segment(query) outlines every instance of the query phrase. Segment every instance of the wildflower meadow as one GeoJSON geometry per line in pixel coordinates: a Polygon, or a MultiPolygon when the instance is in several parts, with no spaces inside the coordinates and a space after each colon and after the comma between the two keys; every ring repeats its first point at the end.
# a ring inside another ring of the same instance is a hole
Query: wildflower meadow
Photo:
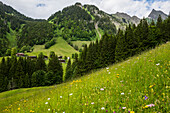
{"type": "Polygon", "coordinates": [[[113,113],[169,113],[169,91],[170,85],[169,81],[170,69],[169,71],[170,61],[170,43],[165,44],[143,53],[140,55],[130,58],[123,62],[109,66],[100,70],[92,72],[92,73],[63,84],[45,87],[39,87],[20,89],[0,93],[0,112],[5,113],[69,113],[106,113],[104,112],[113,113]]]}

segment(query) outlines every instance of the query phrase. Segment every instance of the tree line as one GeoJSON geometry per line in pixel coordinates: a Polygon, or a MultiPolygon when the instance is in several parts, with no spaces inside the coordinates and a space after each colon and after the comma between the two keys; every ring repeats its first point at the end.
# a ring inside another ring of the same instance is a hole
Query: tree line
{"type": "Polygon", "coordinates": [[[170,16],[164,21],[163,22],[160,15],[156,23],[155,24],[153,20],[151,23],[152,24],[148,24],[146,19],[142,19],[138,25],[137,26],[133,25],[128,25],[125,31],[123,31],[119,29],[117,34],[116,35],[112,35],[104,34],[101,40],[100,41],[96,40],[96,43],[92,42],[89,46],[90,47],[85,46],[83,50],[80,54],[78,59],[74,60],[74,61],[71,66],[70,60],[67,66],[66,73],[65,78],[66,76],[66,80],[68,80],[72,78],[82,76],[86,74],[95,69],[102,68],[112,64],[115,63],[122,61],[137,54],[139,54],[143,51],[153,48],[158,45],[164,43],[165,43],[170,40],[170,16]]]}
{"type": "Polygon", "coordinates": [[[45,86],[62,83],[63,81],[63,69],[61,64],[58,59],[58,56],[53,52],[51,52],[50,55],[49,63],[47,65],[45,62],[43,53],[41,53],[39,54],[37,59],[33,59],[21,57],[16,57],[14,53],[11,58],[3,58],[0,64],[0,92],[1,92],[13,89],[22,88],[27,88],[41,86],[45,86]]]}

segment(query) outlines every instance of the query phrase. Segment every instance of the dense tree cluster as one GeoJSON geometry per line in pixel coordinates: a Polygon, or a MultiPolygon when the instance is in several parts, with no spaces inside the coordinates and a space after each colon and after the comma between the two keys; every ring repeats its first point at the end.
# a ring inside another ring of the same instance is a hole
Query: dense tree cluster
{"type": "Polygon", "coordinates": [[[8,41],[6,37],[6,31],[8,31],[9,30],[6,22],[0,17],[0,56],[2,56],[6,51],[8,47],[8,41]]]}
{"type": "Polygon", "coordinates": [[[61,30],[62,30],[62,35],[65,40],[72,40],[72,41],[76,40],[80,40],[85,41],[94,39],[96,36],[94,25],[94,23],[90,21],[93,19],[91,17],[85,10],[78,6],[74,5],[73,6],[67,7],[62,10],[62,12],[60,11],[51,16],[48,20],[51,21],[56,24],[56,27],[61,30]]]}
{"type": "Polygon", "coordinates": [[[157,45],[164,43],[170,40],[170,32],[169,34],[170,28],[170,15],[163,23],[161,18],[160,15],[155,26],[155,24],[153,23],[149,25],[148,24],[146,20],[146,19],[141,20],[140,24],[136,27],[135,25],[131,26],[131,25],[127,26],[126,30],[125,31],[119,30],[116,36],[105,34],[100,41],[99,43],[97,39],[96,42],[92,42],[89,46],[90,47],[85,46],[83,51],[80,54],[79,59],[76,59],[70,67],[70,63],[69,62],[66,71],[66,79],[84,75],[92,70],[100,68],[105,67],[116,62],[119,62],[124,60],[137,54],[139,54],[143,51],[153,48],[157,45]]]}
{"type": "MultiPolygon", "coordinates": [[[[61,63],[58,61],[58,57],[53,51],[52,54],[48,64],[47,66],[44,59],[44,55],[41,53],[39,54],[38,59],[34,60],[33,59],[20,57],[18,58],[14,55],[13,54],[11,58],[8,57],[7,59],[3,58],[0,64],[0,92],[5,91],[12,89],[21,88],[25,88],[49,85],[58,84],[63,82],[63,71],[61,63]]],[[[14,53],[14,50],[13,51],[14,53]]]]}
{"type": "Polygon", "coordinates": [[[57,40],[53,39],[51,40],[45,44],[45,49],[47,49],[54,45],[56,42],[56,41],[57,40]]]}
{"type": "Polygon", "coordinates": [[[24,45],[28,45],[32,46],[36,44],[39,45],[43,44],[48,41],[52,39],[53,37],[53,26],[47,22],[46,21],[38,22],[33,21],[31,22],[27,22],[27,24],[23,27],[21,36],[19,36],[17,40],[18,40],[17,43],[17,44],[19,48],[23,46],[24,45]]]}

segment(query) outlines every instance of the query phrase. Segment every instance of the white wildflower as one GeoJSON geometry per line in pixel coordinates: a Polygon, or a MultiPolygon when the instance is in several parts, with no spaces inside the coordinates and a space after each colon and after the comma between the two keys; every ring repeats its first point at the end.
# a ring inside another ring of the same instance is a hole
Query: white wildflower
{"type": "Polygon", "coordinates": [[[47,110],[50,111],[50,108],[47,110]]]}
{"type": "Polygon", "coordinates": [[[102,106],[101,110],[105,110],[104,106],[103,108],[102,106]]]}
{"type": "Polygon", "coordinates": [[[159,63],[155,65],[157,65],[157,66],[161,64],[159,63]]]}
{"type": "Polygon", "coordinates": [[[105,68],[108,70],[109,68],[110,67],[105,68]]]}
{"type": "Polygon", "coordinates": [[[103,88],[99,89],[102,91],[105,89],[103,88]]]}
{"type": "Polygon", "coordinates": [[[93,105],[94,103],[95,102],[90,103],[93,105]]]}
{"type": "Polygon", "coordinates": [[[112,72],[107,73],[110,74],[112,72]]]}
{"type": "Polygon", "coordinates": [[[70,96],[74,94],[72,93],[68,95],[70,95],[70,96]]]}
{"type": "Polygon", "coordinates": [[[44,103],[47,104],[48,104],[48,102],[44,103]]]}
{"type": "Polygon", "coordinates": [[[124,93],[121,93],[121,95],[124,95],[124,93]]]}
{"type": "Polygon", "coordinates": [[[122,109],[126,109],[126,107],[122,107],[122,109]]]}
{"type": "Polygon", "coordinates": [[[47,99],[50,100],[50,98],[47,99]]]}

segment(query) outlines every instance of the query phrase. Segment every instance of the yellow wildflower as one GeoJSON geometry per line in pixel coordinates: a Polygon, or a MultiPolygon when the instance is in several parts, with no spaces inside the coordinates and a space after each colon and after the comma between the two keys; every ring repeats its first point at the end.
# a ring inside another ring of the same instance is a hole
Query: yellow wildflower
{"type": "Polygon", "coordinates": [[[119,76],[115,76],[118,78],[119,78],[119,76]]]}
{"type": "Polygon", "coordinates": [[[30,113],[34,113],[34,111],[32,110],[30,110],[30,113]]]}
{"type": "Polygon", "coordinates": [[[120,75],[118,74],[117,74],[118,76],[120,75]]]}
{"type": "Polygon", "coordinates": [[[26,100],[23,101],[26,103],[26,100]]]}
{"type": "Polygon", "coordinates": [[[142,108],[148,108],[147,104],[145,107],[142,108]]]}
{"type": "Polygon", "coordinates": [[[20,108],[17,109],[20,110],[20,108]]]}
{"type": "Polygon", "coordinates": [[[136,113],[134,111],[130,111],[130,113],[136,113]]]}

